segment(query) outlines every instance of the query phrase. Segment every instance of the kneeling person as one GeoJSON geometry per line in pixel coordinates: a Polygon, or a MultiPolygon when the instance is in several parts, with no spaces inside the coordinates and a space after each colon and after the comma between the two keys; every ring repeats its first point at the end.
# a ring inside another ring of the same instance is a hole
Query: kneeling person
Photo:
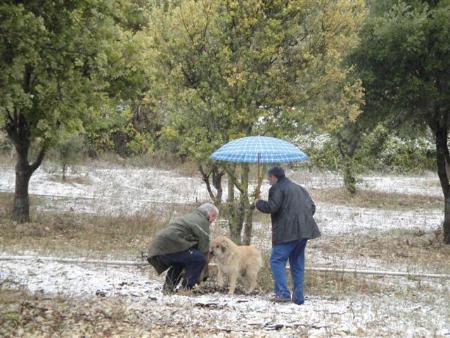
{"type": "Polygon", "coordinates": [[[207,256],[209,249],[209,240],[210,224],[214,222],[217,218],[219,213],[217,207],[210,203],[205,203],[190,213],[173,221],[165,228],[158,232],[150,246],[148,253],[148,262],[154,267],[158,274],[168,270],[163,290],[165,292],[173,292],[181,279],[182,271],[185,270],[182,287],[190,290],[199,280],[201,272],[207,261],[207,256]]]}

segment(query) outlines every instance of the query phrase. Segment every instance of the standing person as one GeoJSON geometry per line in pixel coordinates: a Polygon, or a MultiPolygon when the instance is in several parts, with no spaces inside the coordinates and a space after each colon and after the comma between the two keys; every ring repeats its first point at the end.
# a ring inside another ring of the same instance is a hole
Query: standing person
{"type": "Polygon", "coordinates": [[[154,267],[158,274],[168,270],[163,288],[163,293],[169,293],[173,292],[180,281],[182,275],[182,271],[185,270],[182,287],[186,289],[191,289],[199,280],[200,275],[203,268],[207,262],[207,255],[209,251],[209,242],[210,224],[214,222],[217,218],[219,213],[217,207],[210,203],[205,203],[190,213],[171,222],[168,226],[157,233],[149,248],[147,261],[154,267]]]}
{"type": "Polygon", "coordinates": [[[284,170],[280,167],[274,167],[268,171],[268,179],[271,186],[268,201],[258,200],[255,207],[262,212],[271,214],[272,228],[272,243],[271,268],[275,284],[275,301],[280,302],[293,302],[300,305],[304,303],[304,282],[305,248],[308,240],[316,238],[320,236],[320,231],[313,217],[315,210],[315,205],[308,193],[304,188],[286,178],[284,170]],[[286,262],[289,259],[293,284],[293,289],[292,296],[288,288],[286,274],[286,262]]]}

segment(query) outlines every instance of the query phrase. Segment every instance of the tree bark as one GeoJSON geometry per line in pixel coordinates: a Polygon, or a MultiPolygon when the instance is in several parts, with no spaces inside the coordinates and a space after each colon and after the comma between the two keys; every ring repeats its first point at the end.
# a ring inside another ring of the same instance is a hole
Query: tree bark
{"type": "Polygon", "coordinates": [[[12,220],[16,222],[21,223],[29,222],[30,218],[29,209],[30,204],[29,201],[29,196],[28,192],[29,182],[32,173],[29,167],[27,156],[28,151],[22,150],[17,150],[18,158],[15,170],[16,170],[15,191],[13,208],[12,215],[12,220]]]}
{"type": "Polygon", "coordinates": [[[216,206],[220,206],[222,202],[223,191],[222,184],[222,179],[225,173],[216,166],[214,166],[212,170],[212,181],[213,185],[217,192],[215,202],[216,202],[216,206]]]}
{"type": "Polygon", "coordinates": [[[244,227],[244,231],[243,244],[246,245],[251,245],[252,233],[253,217],[254,207],[248,207],[246,215],[246,218],[244,227]]]}
{"type": "Polygon", "coordinates": [[[356,180],[353,168],[353,158],[351,157],[346,157],[344,160],[344,164],[343,175],[344,185],[348,192],[353,195],[356,193],[356,180]]]}
{"type": "MultiPolygon", "coordinates": [[[[227,170],[229,178],[234,186],[232,188],[229,184],[229,189],[237,187],[240,193],[239,199],[237,203],[235,202],[234,198],[232,203],[229,195],[229,200],[232,204],[229,204],[229,211],[233,216],[230,220],[229,226],[230,234],[231,239],[237,244],[241,244],[241,235],[246,215],[246,200],[248,203],[248,182],[249,170],[248,165],[241,165],[241,170],[240,177],[241,175],[240,183],[237,179],[237,173],[234,167],[227,170]]],[[[234,191],[232,196],[234,197],[234,191]]]]}
{"type": "Polygon", "coordinates": [[[254,193],[251,197],[253,200],[250,204],[250,195],[246,206],[246,218],[244,228],[244,235],[243,242],[246,246],[251,244],[252,235],[253,217],[254,211],[256,207],[256,200],[260,198],[260,192],[263,178],[266,172],[266,167],[267,166],[263,165],[259,174],[257,178],[257,184],[254,193]]]}
{"type": "Polygon", "coordinates": [[[445,201],[444,210],[444,220],[443,227],[444,239],[444,243],[450,244],[450,187],[446,167],[447,158],[448,150],[448,145],[447,141],[448,133],[447,120],[446,118],[437,125],[435,129],[436,145],[437,167],[438,174],[440,181],[445,201]]]}
{"type": "Polygon", "coordinates": [[[341,156],[343,163],[343,173],[344,185],[347,190],[352,195],[356,193],[356,180],[353,163],[353,158],[360,141],[360,135],[357,130],[355,130],[349,140],[341,135],[337,134],[339,152],[341,156]]]}
{"type": "Polygon", "coordinates": [[[227,171],[228,177],[228,191],[227,206],[227,210],[229,221],[229,231],[231,239],[237,244],[240,240],[240,229],[238,229],[237,220],[237,205],[236,205],[234,189],[236,181],[236,169],[233,164],[227,171]]]}
{"type": "Polygon", "coordinates": [[[248,195],[249,183],[249,164],[243,164],[242,166],[241,181],[241,185],[243,190],[240,197],[240,209],[242,213],[241,218],[242,216],[242,223],[244,228],[243,245],[249,245],[251,240],[252,228],[252,211],[250,210],[249,193],[248,195]]]}
{"type": "Polygon", "coordinates": [[[46,146],[42,147],[34,163],[30,164],[28,158],[31,145],[31,133],[26,118],[21,114],[15,114],[14,117],[9,119],[6,125],[6,129],[8,136],[14,144],[17,154],[17,160],[15,168],[16,174],[14,200],[12,214],[12,220],[19,223],[29,222],[30,218],[29,207],[30,209],[29,195],[28,191],[30,178],[34,172],[41,164],[46,152],[46,146]]]}

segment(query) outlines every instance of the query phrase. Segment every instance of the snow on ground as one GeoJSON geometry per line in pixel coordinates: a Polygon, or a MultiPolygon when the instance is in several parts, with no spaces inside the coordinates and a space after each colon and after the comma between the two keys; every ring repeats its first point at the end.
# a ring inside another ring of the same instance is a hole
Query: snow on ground
{"type": "MultiPolygon", "coordinates": [[[[93,213],[97,214],[126,213],[149,210],[161,210],[169,208],[171,203],[196,203],[210,199],[200,178],[183,176],[173,171],[154,169],[141,169],[119,168],[108,169],[92,167],[79,167],[76,173],[70,173],[69,178],[83,178],[84,184],[76,183],[64,183],[55,179],[55,175],[40,168],[33,176],[30,185],[30,193],[47,196],[37,210],[49,210],[93,213]]],[[[428,231],[439,229],[443,219],[442,210],[389,210],[351,207],[317,202],[317,211],[315,216],[323,235],[321,240],[326,240],[327,236],[354,234],[363,234],[373,231],[383,232],[395,229],[402,229],[428,231]]],[[[365,183],[370,189],[384,189],[388,191],[394,189],[398,192],[411,193],[435,193],[440,191],[433,174],[417,177],[395,176],[378,177],[372,176],[363,178],[365,183]]],[[[345,268],[376,268],[387,269],[385,263],[365,257],[358,259],[338,254],[331,256],[314,251],[315,263],[324,266],[333,266],[345,268]]],[[[298,182],[317,188],[331,186],[336,183],[342,184],[339,177],[331,173],[311,174],[307,172],[288,173],[298,182]]],[[[254,242],[260,249],[270,250],[270,225],[255,223],[254,228],[254,242]]],[[[0,191],[13,191],[15,174],[12,168],[2,168],[0,178],[0,191]]],[[[217,233],[226,229],[226,220],[222,220],[223,224],[215,226],[217,233]]],[[[411,267],[397,266],[398,270],[411,270],[411,267]]],[[[262,195],[267,196],[268,185],[265,184],[262,195]]]]}
{"type": "MultiPolygon", "coordinates": [[[[193,177],[181,176],[172,171],[149,168],[148,169],[110,168],[112,169],[80,167],[75,174],[68,175],[69,182],[74,178],[81,178],[85,183],[66,183],[59,180],[60,175],[47,172],[40,167],[32,177],[29,190],[30,194],[49,196],[77,198],[113,200],[118,199],[123,200],[127,203],[136,200],[145,202],[174,203],[195,203],[197,198],[203,200],[208,198],[207,192],[199,178],[193,177]]],[[[14,191],[15,175],[14,169],[1,169],[0,190],[5,191],[14,191]]]]}
{"type": "MultiPolygon", "coordinates": [[[[421,195],[437,197],[442,197],[442,192],[437,174],[429,172],[419,176],[391,175],[369,175],[362,177],[358,177],[357,187],[361,189],[375,190],[380,192],[421,195]]],[[[299,183],[303,185],[308,189],[316,189],[337,188],[343,186],[343,180],[341,176],[332,172],[323,172],[319,173],[304,171],[295,171],[297,172],[288,171],[287,175],[299,183]]]]}
{"type": "MultiPolygon", "coordinates": [[[[315,218],[321,230],[324,235],[342,235],[360,233],[364,233],[370,231],[388,231],[394,229],[414,230],[429,231],[438,229],[443,221],[443,214],[441,210],[423,210],[419,209],[415,210],[392,210],[352,207],[344,206],[327,203],[316,203],[317,208],[315,218]]],[[[267,224],[255,223],[254,228],[256,231],[265,229],[270,230],[267,224]]]]}
{"type": "MultiPolygon", "coordinates": [[[[78,183],[64,183],[59,180],[60,175],[39,168],[32,177],[30,183],[30,194],[45,196],[53,199],[48,207],[55,207],[60,204],[60,208],[68,210],[76,208],[84,212],[97,212],[103,208],[105,211],[118,210],[132,212],[151,207],[155,204],[168,203],[173,204],[196,203],[210,199],[205,186],[200,177],[192,177],[184,176],[172,171],[150,168],[143,169],[129,168],[101,168],[84,166],[78,167],[76,173],[69,173],[68,179],[79,178],[78,183]]],[[[410,194],[421,194],[431,196],[438,196],[442,195],[436,175],[428,174],[421,176],[368,176],[363,178],[359,185],[363,189],[410,194]]],[[[311,173],[304,171],[288,172],[288,175],[307,188],[313,188],[317,189],[339,187],[343,186],[342,179],[334,173],[311,173]]],[[[0,191],[14,192],[15,173],[13,168],[0,168],[0,191]]],[[[262,188],[262,196],[266,196],[269,187],[266,182],[262,188]]],[[[226,198],[226,188],[223,196],[226,198]]]]}
{"type": "Polygon", "coordinates": [[[402,229],[427,231],[437,229],[443,220],[443,214],[441,210],[401,210],[403,211],[340,206],[327,203],[317,203],[317,211],[315,217],[323,233],[330,235],[342,234],[343,235],[351,233],[363,232],[371,230],[386,231],[392,229],[402,229]]]}
{"type": "Polygon", "coordinates": [[[406,279],[384,277],[386,283],[395,289],[389,293],[367,295],[361,294],[340,297],[310,296],[302,307],[292,304],[275,304],[269,300],[269,295],[233,296],[217,293],[194,296],[163,296],[161,292],[162,279],[153,275],[148,267],[137,267],[64,264],[34,260],[31,261],[2,261],[0,267],[0,281],[8,281],[26,286],[31,292],[42,292],[46,294],[60,294],[73,297],[118,297],[126,299],[129,307],[140,311],[145,319],[153,323],[212,329],[218,328],[236,333],[240,335],[295,336],[302,334],[319,337],[336,335],[355,336],[437,336],[444,337],[450,335],[450,300],[445,296],[450,290],[450,282],[430,280],[414,281],[406,279]]]}
{"type": "MultiPolygon", "coordinates": [[[[48,210],[100,213],[128,213],[166,207],[171,204],[197,203],[210,200],[203,181],[199,178],[183,176],[171,171],[150,168],[145,169],[118,168],[110,169],[81,167],[73,177],[84,179],[85,183],[64,183],[55,179],[55,175],[40,169],[32,176],[30,184],[30,193],[46,197],[46,202],[39,208],[48,210]]],[[[386,229],[393,227],[430,229],[439,225],[442,220],[441,210],[390,211],[378,209],[347,207],[330,204],[319,203],[316,216],[324,232],[332,234],[369,229],[386,229]]],[[[395,176],[377,177],[373,176],[365,177],[363,183],[370,189],[408,193],[440,194],[439,187],[434,176],[427,175],[419,177],[406,177],[395,176]]],[[[329,173],[305,176],[301,177],[302,173],[295,173],[294,177],[299,183],[318,188],[332,187],[337,180],[337,176],[329,173]]],[[[0,178],[0,191],[14,192],[15,173],[12,168],[2,168],[0,178]]],[[[261,196],[266,196],[269,187],[266,183],[263,187],[261,196]]]]}
{"type": "MultiPolygon", "coordinates": [[[[124,297],[131,307],[139,309],[145,318],[153,322],[229,330],[239,335],[296,336],[300,333],[311,336],[353,335],[378,336],[450,336],[450,318],[449,281],[429,280],[415,281],[397,277],[384,277],[383,282],[390,286],[389,293],[345,296],[339,298],[311,296],[304,306],[276,305],[268,300],[268,296],[228,296],[217,293],[192,297],[176,296],[163,296],[161,292],[162,279],[151,274],[148,268],[50,263],[35,261],[0,261],[0,282],[7,280],[28,287],[30,291],[79,297],[96,297],[96,293],[110,297],[124,297]]],[[[99,213],[133,212],[176,204],[196,203],[208,200],[209,196],[200,178],[183,176],[174,172],[156,169],[100,168],[83,167],[69,177],[83,179],[70,181],[80,183],[63,183],[55,179],[55,175],[40,169],[32,176],[29,193],[47,196],[40,208],[47,210],[99,213]]],[[[443,216],[441,210],[422,210],[400,211],[339,206],[327,203],[318,203],[316,217],[323,234],[321,241],[330,236],[402,229],[434,230],[439,228],[443,216]]],[[[390,176],[368,176],[359,183],[361,188],[380,191],[437,196],[441,194],[437,178],[431,175],[416,177],[390,176]]],[[[410,267],[392,266],[387,267],[380,261],[366,257],[344,257],[338,253],[332,257],[310,248],[307,255],[307,264],[314,266],[331,266],[345,268],[361,268],[406,271],[411,271],[410,267]]],[[[294,179],[308,188],[326,188],[342,186],[342,180],[335,174],[295,173],[294,179]]],[[[270,230],[266,224],[255,224],[255,244],[262,249],[270,248],[270,230]]],[[[0,191],[12,192],[14,188],[14,169],[0,168],[0,191]]],[[[262,196],[267,196],[268,185],[264,185],[262,196]]]]}

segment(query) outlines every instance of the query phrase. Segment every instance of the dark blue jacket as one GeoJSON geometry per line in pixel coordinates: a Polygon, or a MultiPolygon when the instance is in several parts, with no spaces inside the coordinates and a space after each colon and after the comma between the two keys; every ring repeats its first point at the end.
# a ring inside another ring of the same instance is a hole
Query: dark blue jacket
{"type": "Polygon", "coordinates": [[[309,194],[304,188],[285,177],[280,177],[277,183],[270,188],[268,201],[259,200],[256,204],[256,208],[263,213],[270,213],[272,222],[272,242],[274,245],[295,240],[306,239],[314,239],[321,235],[318,227],[313,217],[315,210],[315,205],[309,194]]]}

